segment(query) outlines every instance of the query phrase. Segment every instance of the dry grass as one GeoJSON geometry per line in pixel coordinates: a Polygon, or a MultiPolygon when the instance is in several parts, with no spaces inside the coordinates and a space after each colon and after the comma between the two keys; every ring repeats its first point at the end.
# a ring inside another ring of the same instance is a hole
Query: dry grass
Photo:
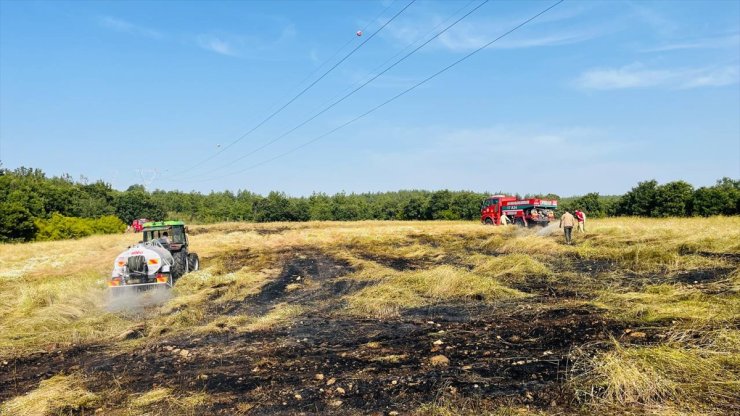
{"type": "Polygon", "coordinates": [[[15,398],[5,403],[0,406],[0,414],[6,415],[29,416],[57,415],[79,413],[100,403],[100,397],[85,389],[82,377],[73,375],[57,375],[41,382],[38,388],[24,395],[15,398]]]}
{"type": "Polygon", "coordinates": [[[156,388],[140,395],[134,396],[132,400],[130,400],[130,405],[135,408],[144,408],[152,405],[157,404],[170,398],[172,394],[171,389],[167,388],[156,388]]]}
{"type": "Polygon", "coordinates": [[[551,276],[552,273],[547,265],[538,260],[533,256],[521,254],[511,254],[511,255],[491,257],[489,256],[472,256],[471,259],[475,265],[473,272],[480,275],[500,280],[506,282],[523,282],[533,277],[551,276]]]}
{"type": "Polygon", "coordinates": [[[692,323],[701,322],[727,323],[735,321],[740,317],[740,298],[736,295],[712,295],[706,294],[699,290],[679,285],[664,284],[647,286],[641,292],[628,292],[624,293],[602,292],[595,303],[598,306],[608,309],[613,318],[630,322],[650,323],[664,321],[683,321],[692,323]]]}
{"type": "Polygon", "coordinates": [[[655,346],[624,345],[613,340],[613,348],[586,360],[589,370],[574,380],[581,394],[589,398],[592,405],[598,408],[637,405],[655,410],[694,411],[709,411],[719,405],[730,406],[736,404],[740,394],[740,337],[737,331],[724,329],[712,331],[684,331],[673,333],[666,343],[655,346]]]}
{"type": "Polygon", "coordinates": [[[264,315],[251,320],[242,328],[247,331],[257,331],[270,329],[283,324],[290,322],[302,313],[303,309],[299,306],[284,304],[278,304],[271,311],[264,315]]]}
{"type": "Polygon", "coordinates": [[[397,315],[402,308],[417,307],[442,301],[479,300],[490,302],[497,300],[522,298],[527,295],[507,287],[492,278],[483,277],[465,270],[449,266],[441,266],[427,270],[390,273],[376,284],[366,288],[349,297],[349,310],[357,314],[383,317],[397,315]]]}
{"type": "Polygon", "coordinates": [[[163,415],[167,414],[194,415],[198,414],[198,408],[207,403],[209,398],[207,394],[203,393],[193,393],[185,395],[181,395],[175,394],[170,388],[156,388],[143,394],[131,396],[127,404],[127,411],[124,413],[132,416],[136,415],[149,414],[163,415]]]}
{"type": "MultiPolygon", "coordinates": [[[[202,259],[203,270],[183,277],[171,293],[171,298],[137,313],[110,311],[105,284],[114,256],[139,239],[134,234],[94,236],[78,240],[9,245],[0,243],[0,357],[19,355],[31,350],[75,343],[105,342],[120,350],[136,344],[131,341],[116,341],[116,336],[133,324],[144,323],[149,330],[144,342],[156,343],[161,334],[260,331],[289,324],[305,311],[296,305],[276,304],[264,316],[219,316],[220,308],[241,302],[279,275],[287,255],[308,248],[350,263],[355,272],[341,278],[369,283],[367,287],[345,297],[348,313],[381,318],[398,315],[404,309],[439,303],[470,302],[500,303],[512,299],[537,308],[573,306],[557,298],[546,304],[517,290],[537,280],[579,291],[582,301],[604,308],[608,318],[634,326],[662,326],[674,331],[671,337],[655,345],[637,345],[616,341],[595,357],[582,358],[579,376],[573,383],[588,401],[587,413],[653,412],[658,413],[711,412],[711,402],[727,404],[738,397],[740,269],[700,287],[670,282],[668,277],[677,272],[700,269],[731,268],[738,263],[711,253],[740,254],[740,217],[669,219],[619,218],[589,221],[587,234],[575,234],[575,246],[564,246],[560,229],[528,230],[511,227],[490,227],[471,222],[328,222],[260,224],[228,223],[193,227],[192,246],[202,259]],[[597,273],[567,268],[581,261],[602,261],[611,266],[597,273]],[[418,269],[398,271],[382,259],[403,259],[418,269]]],[[[3,412],[11,414],[51,414],[71,411],[106,399],[85,390],[78,376],[56,376],[42,383],[38,389],[4,403],[3,412]]],[[[209,397],[157,389],[124,401],[129,414],[143,414],[164,407],[172,414],[193,414],[209,397]]],[[[517,408],[486,409],[481,406],[440,403],[420,407],[415,414],[519,414],[517,408]]],[[[291,285],[291,291],[307,290],[308,286],[291,285]]]]}
{"type": "Polygon", "coordinates": [[[640,272],[687,270],[705,267],[717,267],[719,260],[690,254],[695,253],[740,253],[740,217],[716,217],[712,218],[653,219],[635,218],[614,218],[595,221],[588,225],[589,232],[584,235],[576,234],[576,241],[584,240],[572,250],[583,258],[613,260],[625,268],[640,272]]]}
{"type": "Polygon", "coordinates": [[[292,305],[281,303],[274,307],[264,315],[258,316],[239,315],[223,317],[219,317],[204,325],[193,329],[199,333],[226,332],[235,332],[239,333],[268,330],[291,322],[303,312],[303,308],[297,305],[292,305]]]}
{"type": "Polygon", "coordinates": [[[548,413],[525,407],[499,406],[486,405],[476,400],[471,400],[463,401],[457,400],[453,401],[448,399],[446,400],[441,400],[437,403],[424,404],[413,411],[410,415],[417,416],[521,416],[544,415],[548,413]]]}
{"type": "Polygon", "coordinates": [[[132,236],[117,235],[113,236],[94,236],[81,240],[8,245],[0,244],[0,318],[0,351],[42,343],[77,343],[111,336],[124,328],[128,323],[116,316],[105,312],[106,290],[102,277],[109,274],[112,261],[119,252],[127,247],[126,238],[132,236]]]}

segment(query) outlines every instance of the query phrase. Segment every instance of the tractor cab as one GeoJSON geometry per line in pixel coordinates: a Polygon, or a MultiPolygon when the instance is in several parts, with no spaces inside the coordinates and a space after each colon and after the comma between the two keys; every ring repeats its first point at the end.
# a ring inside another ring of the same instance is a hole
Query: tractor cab
{"type": "Polygon", "coordinates": [[[143,241],[147,242],[155,240],[159,240],[169,251],[174,252],[178,251],[184,247],[187,247],[188,243],[185,224],[181,221],[161,221],[159,222],[148,222],[143,225],[143,241]]]}

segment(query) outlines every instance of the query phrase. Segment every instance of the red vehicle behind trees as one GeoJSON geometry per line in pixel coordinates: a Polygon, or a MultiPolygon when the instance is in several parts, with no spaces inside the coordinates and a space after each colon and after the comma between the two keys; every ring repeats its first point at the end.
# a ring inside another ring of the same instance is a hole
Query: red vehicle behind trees
{"type": "Polygon", "coordinates": [[[511,223],[523,226],[539,225],[544,226],[548,225],[555,217],[554,210],[557,208],[558,200],[545,200],[533,198],[529,199],[517,199],[516,197],[503,195],[494,195],[489,197],[483,202],[481,210],[481,222],[488,224],[493,224],[500,225],[502,216],[505,215],[511,223]]]}
{"type": "Polygon", "coordinates": [[[145,223],[149,222],[149,220],[145,218],[140,218],[142,219],[136,219],[132,222],[131,226],[136,233],[141,232],[143,229],[144,222],[145,223]]]}

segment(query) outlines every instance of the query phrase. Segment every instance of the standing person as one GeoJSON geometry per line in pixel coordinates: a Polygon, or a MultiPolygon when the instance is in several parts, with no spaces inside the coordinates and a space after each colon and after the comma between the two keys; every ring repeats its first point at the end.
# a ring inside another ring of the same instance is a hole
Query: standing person
{"type": "Polygon", "coordinates": [[[500,225],[506,226],[508,225],[510,221],[507,215],[503,214],[502,214],[500,218],[500,225]]]}
{"type": "Polygon", "coordinates": [[[572,234],[572,230],[576,223],[576,220],[573,215],[566,211],[561,217],[559,227],[564,229],[564,232],[566,244],[572,244],[571,238],[572,234]]]}
{"type": "Polygon", "coordinates": [[[577,220],[578,232],[583,233],[585,233],[585,221],[586,217],[584,212],[579,210],[575,210],[575,216],[577,220]]]}

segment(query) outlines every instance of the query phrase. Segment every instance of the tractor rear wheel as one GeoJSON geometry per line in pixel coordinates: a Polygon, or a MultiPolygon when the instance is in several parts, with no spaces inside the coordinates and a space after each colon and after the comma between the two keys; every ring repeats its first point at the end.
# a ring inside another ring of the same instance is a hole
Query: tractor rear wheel
{"type": "Polygon", "coordinates": [[[188,256],[188,272],[195,271],[199,270],[199,258],[197,254],[195,253],[189,253],[188,256]]]}
{"type": "Polygon", "coordinates": [[[174,279],[178,279],[188,271],[188,257],[187,253],[183,250],[182,250],[173,254],[174,262],[172,266],[172,275],[174,279]]]}
{"type": "Polygon", "coordinates": [[[484,222],[486,222],[484,223],[488,225],[492,225],[494,224],[493,220],[489,217],[487,217],[484,222]]]}

